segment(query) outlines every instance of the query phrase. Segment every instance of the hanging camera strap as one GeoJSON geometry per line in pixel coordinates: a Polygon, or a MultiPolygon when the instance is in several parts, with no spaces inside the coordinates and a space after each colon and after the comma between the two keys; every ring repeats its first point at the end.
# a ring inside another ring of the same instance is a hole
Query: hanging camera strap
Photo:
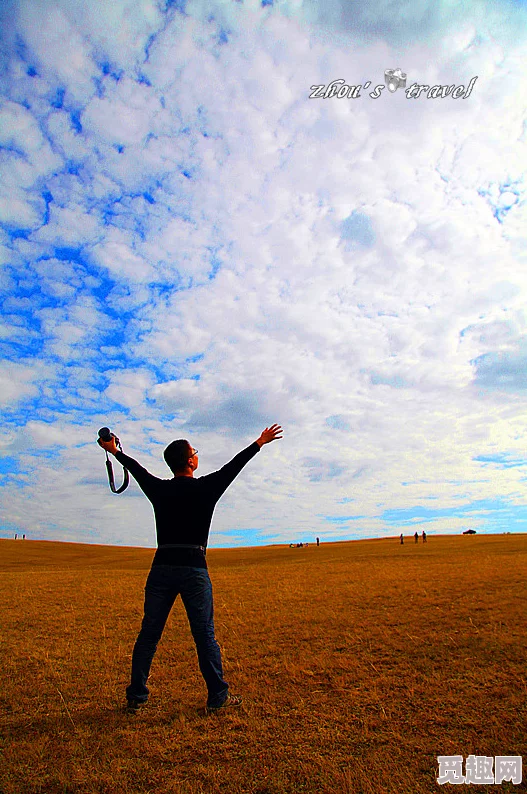
{"type": "MultiPolygon", "coordinates": [[[[128,487],[129,483],[129,473],[127,469],[123,466],[124,478],[123,483],[120,488],[116,489],[114,479],[113,469],[112,464],[108,456],[107,450],[105,450],[106,454],[106,465],[108,476],[109,483],[111,491],[117,494],[121,493],[128,487]]],[[[123,451],[120,442],[117,440],[118,447],[121,452],[123,451]]]]}

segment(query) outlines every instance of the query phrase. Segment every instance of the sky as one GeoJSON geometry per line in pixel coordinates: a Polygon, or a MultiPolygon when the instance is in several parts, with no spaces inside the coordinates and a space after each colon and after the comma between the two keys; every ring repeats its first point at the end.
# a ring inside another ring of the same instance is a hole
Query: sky
{"type": "MultiPolygon", "coordinates": [[[[216,506],[209,546],[224,547],[398,536],[400,532],[436,534],[519,532],[527,531],[527,239],[526,171],[527,161],[527,3],[523,0],[414,0],[410,2],[313,0],[4,0],[0,10],[0,538],[22,533],[31,539],[155,547],[153,508],[134,481],[121,496],[109,492],[103,451],[95,444],[99,427],[110,426],[127,452],[158,477],[171,477],[161,454],[171,440],[185,438],[200,451],[197,476],[217,470],[273,423],[283,426],[283,438],[261,448],[216,506]],[[398,69],[407,83],[388,91],[384,72],[398,69]]],[[[113,462],[118,486],[123,469],[113,462]]]]}

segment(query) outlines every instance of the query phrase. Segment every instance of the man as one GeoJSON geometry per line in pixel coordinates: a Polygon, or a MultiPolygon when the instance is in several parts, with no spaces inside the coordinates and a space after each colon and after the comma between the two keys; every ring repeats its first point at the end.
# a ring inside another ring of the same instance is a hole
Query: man
{"type": "Polygon", "coordinates": [[[281,426],[275,424],[263,431],[260,437],[219,470],[203,477],[194,478],[198,463],[197,451],[185,440],[174,441],[164,450],[164,459],[174,475],[170,480],[156,478],[129,456],[118,450],[115,438],[108,441],[98,440],[99,445],[112,454],[130,472],[153,505],[155,517],[158,546],[145,587],[144,619],[133,650],[131,682],[126,691],[128,713],[135,713],[148,699],[149,691],[146,685],[153,657],[175,599],[181,594],[196,647],[199,666],[208,690],[207,713],[214,713],[227,706],[239,705],[242,698],[228,694],[229,687],[223,676],[220,648],[215,638],[213,618],[213,594],[206,561],[206,550],[214,508],[217,502],[241,470],[263,445],[281,437],[281,426]]]}

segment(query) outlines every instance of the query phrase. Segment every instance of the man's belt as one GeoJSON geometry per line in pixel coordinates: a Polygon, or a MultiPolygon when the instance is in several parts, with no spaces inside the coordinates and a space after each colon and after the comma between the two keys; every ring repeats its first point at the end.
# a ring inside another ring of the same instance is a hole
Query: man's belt
{"type": "Polygon", "coordinates": [[[158,549],[173,548],[181,548],[196,549],[202,551],[205,555],[206,551],[206,547],[200,545],[184,544],[163,544],[158,546],[158,549]]]}

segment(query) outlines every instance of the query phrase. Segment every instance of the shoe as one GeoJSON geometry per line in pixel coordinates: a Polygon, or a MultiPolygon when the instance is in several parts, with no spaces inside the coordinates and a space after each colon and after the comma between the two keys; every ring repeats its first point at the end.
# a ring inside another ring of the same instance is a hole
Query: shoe
{"type": "Polygon", "coordinates": [[[144,706],[146,702],[141,702],[131,699],[129,699],[125,708],[125,712],[128,714],[132,714],[134,715],[144,706]]]}
{"type": "Polygon", "coordinates": [[[229,706],[240,706],[242,703],[242,697],[235,695],[227,695],[226,699],[220,706],[214,707],[206,707],[206,714],[210,715],[217,713],[225,708],[229,706]]]}

